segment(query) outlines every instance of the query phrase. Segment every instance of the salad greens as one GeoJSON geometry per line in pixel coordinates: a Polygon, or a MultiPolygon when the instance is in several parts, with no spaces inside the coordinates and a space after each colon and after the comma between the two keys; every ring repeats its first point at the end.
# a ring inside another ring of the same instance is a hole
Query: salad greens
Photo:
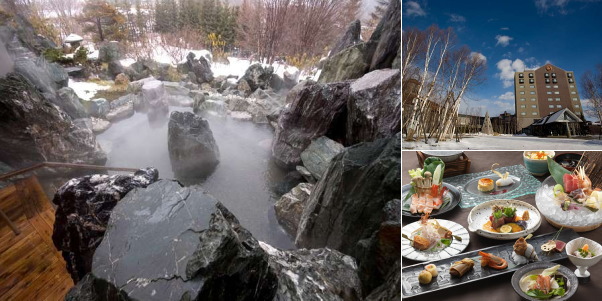
{"type": "MultiPolygon", "coordinates": [[[[419,168],[407,171],[412,179],[413,178],[425,175],[423,174],[428,171],[432,174],[433,178],[433,184],[441,185],[444,172],[445,164],[440,158],[434,157],[429,157],[424,160],[423,169],[419,168]]],[[[411,182],[411,187],[408,193],[404,198],[403,203],[405,203],[412,195],[416,193],[415,184],[414,182],[411,182]]],[[[408,209],[409,209],[409,204],[407,205],[408,209]]]]}
{"type": "Polygon", "coordinates": [[[527,291],[526,294],[531,297],[533,297],[539,299],[549,299],[553,297],[554,296],[563,296],[566,292],[564,288],[560,287],[559,288],[551,290],[548,294],[546,294],[542,291],[538,289],[532,289],[527,291]]]}

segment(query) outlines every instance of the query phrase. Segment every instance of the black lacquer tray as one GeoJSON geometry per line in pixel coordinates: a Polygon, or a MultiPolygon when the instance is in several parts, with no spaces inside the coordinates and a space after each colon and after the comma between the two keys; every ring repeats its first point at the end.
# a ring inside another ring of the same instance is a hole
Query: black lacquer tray
{"type": "MultiPolygon", "coordinates": [[[[435,261],[427,262],[409,266],[402,269],[402,292],[403,298],[408,298],[480,280],[512,272],[528,264],[516,265],[512,260],[511,255],[513,251],[513,245],[515,241],[512,242],[459,254],[449,258],[435,261]],[[505,259],[508,263],[508,268],[501,270],[497,270],[487,267],[481,267],[479,251],[487,252],[505,259]],[[475,264],[472,270],[468,272],[460,278],[452,277],[449,273],[449,269],[454,262],[459,261],[464,258],[470,258],[474,260],[475,264]],[[424,285],[418,284],[418,274],[423,270],[426,265],[431,263],[437,265],[438,276],[433,278],[431,283],[424,285]]],[[[542,251],[540,246],[553,238],[557,232],[554,232],[530,238],[526,241],[534,246],[540,261],[557,261],[568,257],[564,249],[561,253],[556,252],[548,253],[542,251]]],[[[560,233],[557,239],[566,243],[580,236],[573,229],[563,229],[560,233]]]]}

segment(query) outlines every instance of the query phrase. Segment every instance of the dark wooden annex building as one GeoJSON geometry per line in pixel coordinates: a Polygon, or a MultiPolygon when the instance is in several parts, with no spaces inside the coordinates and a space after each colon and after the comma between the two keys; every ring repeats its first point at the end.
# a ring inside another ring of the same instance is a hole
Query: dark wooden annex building
{"type": "Polygon", "coordinates": [[[564,108],[548,115],[536,121],[529,126],[530,134],[536,136],[544,137],[553,136],[562,136],[570,138],[574,136],[587,135],[588,133],[588,129],[585,122],[574,113],[567,108],[564,108]]]}

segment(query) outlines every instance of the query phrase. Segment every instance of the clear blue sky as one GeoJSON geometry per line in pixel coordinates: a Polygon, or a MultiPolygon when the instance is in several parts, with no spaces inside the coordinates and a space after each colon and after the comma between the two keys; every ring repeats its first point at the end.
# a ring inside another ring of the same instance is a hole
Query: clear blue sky
{"type": "Polygon", "coordinates": [[[468,45],[472,51],[482,53],[487,59],[486,81],[471,93],[463,106],[482,107],[482,115],[488,110],[491,116],[507,111],[514,114],[513,72],[540,66],[548,62],[566,70],[574,71],[578,80],[586,70],[593,70],[593,65],[602,64],[602,0],[515,0],[493,1],[403,0],[402,13],[402,29],[413,27],[425,29],[433,23],[442,28],[453,27],[459,39],[459,43],[468,45]]]}

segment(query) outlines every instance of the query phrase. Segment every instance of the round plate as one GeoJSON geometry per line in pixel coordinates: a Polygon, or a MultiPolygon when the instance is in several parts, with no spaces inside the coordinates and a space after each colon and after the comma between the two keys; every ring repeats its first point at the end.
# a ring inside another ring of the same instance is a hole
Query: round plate
{"type": "Polygon", "coordinates": [[[480,204],[474,207],[469,214],[468,219],[468,228],[470,231],[482,236],[494,239],[503,240],[514,240],[527,235],[536,231],[541,224],[541,214],[535,207],[525,202],[516,200],[494,200],[480,204]],[[507,233],[490,232],[482,228],[485,223],[489,221],[489,217],[492,213],[491,207],[495,205],[516,207],[518,216],[522,215],[525,210],[529,210],[529,219],[527,222],[527,229],[519,232],[507,233]]]}
{"type": "MultiPolygon", "coordinates": [[[[460,203],[462,196],[459,190],[455,187],[446,183],[443,183],[444,186],[448,188],[448,191],[451,195],[451,200],[449,204],[448,204],[440,210],[433,210],[430,216],[435,217],[452,210],[460,203]]],[[[402,187],[402,200],[404,200],[409,191],[412,185],[408,184],[403,186],[402,187]]],[[[403,204],[402,207],[402,216],[414,217],[418,218],[422,216],[422,214],[413,214],[409,211],[403,210],[403,204]]],[[[410,198],[405,202],[411,202],[411,198],[410,198]]]]}
{"type": "Polygon", "coordinates": [[[492,174],[491,176],[482,177],[471,180],[464,186],[464,190],[467,192],[477,196],[483,196],[498,195],[503,196],[503,195],[519,188],[522,184],[520,178],[512,175],[508,176],[515,182],[513,184],[499,187],[494,183],[495,188],[493,191],[487,192],[483,192],[478,190],[478,181],[483,178],[488,178],[492,179],[495,183],[500,177],[496,175],[492,174]]]}
{"type": "MultiPolygon", "coordinates": [[[[556,264],[552,262],[538,262],[529,264],[517,270],[513,275],[511,281],[513,287],[516,292],[523,298],[527,300],[535,301],[539,301],[542,299],[537,299],[529,296],[523,292],[519,285],[520,281],[524,276],[532,274],[539,274],[545,269],[555,266],[556,264]]],[[[577,289],[578,285],[578,280],[574,273],[566,267],[561,265],[555,274],[560,274],[568,279],[567,284],[567,290],[564,296],[548,299],[556,301],[569,300],[575,293],[577,289]]]]}
{"type": "MultiPolygon", "coordinates": [[[[428,261],[445,259],[458,254],[465,250],[469,243],[470,238],[467,230],[459,224],[448,220],[437,219],[440,225],[450,230],[452,234],[461,237],[463,241],[459,241],[453,238],[451,245],[437,252],[429,252],[416,250],[410,245],[410,241],[402,237],[402,256],[409,259],[419,261],[428,261]]],[[[421,226],[420,220],[407,225],[402,228],[402,233],[410,237],[411,233],[421,226]]]]}

